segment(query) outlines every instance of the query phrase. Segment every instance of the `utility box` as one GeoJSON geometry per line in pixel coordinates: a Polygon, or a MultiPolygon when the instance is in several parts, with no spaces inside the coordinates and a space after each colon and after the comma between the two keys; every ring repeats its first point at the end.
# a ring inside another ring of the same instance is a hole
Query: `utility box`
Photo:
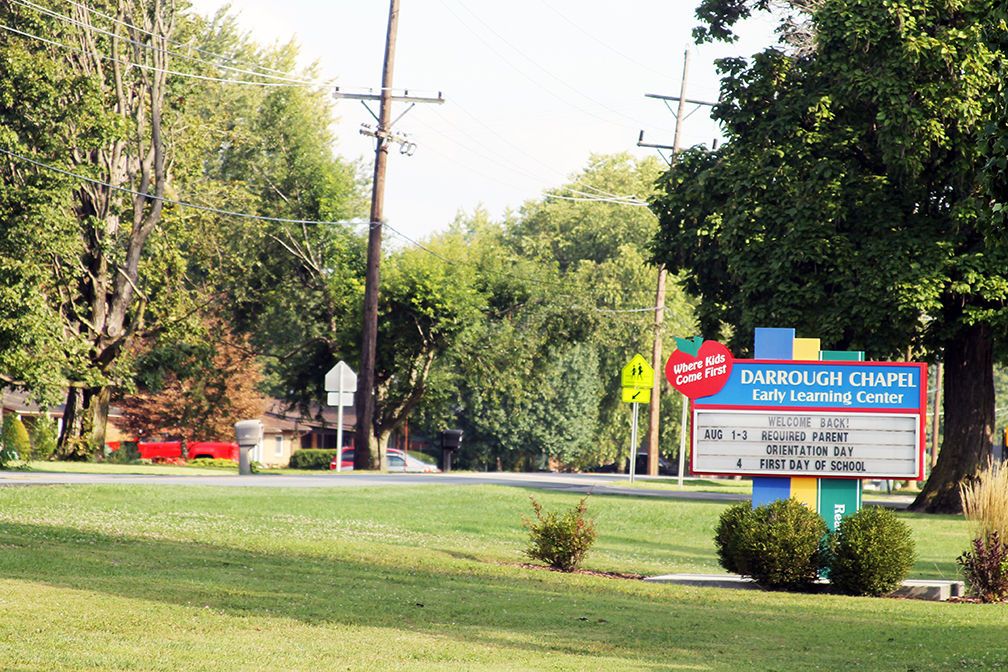
{"type": "Polygon", "coordinates": [[[239,471],[240,475],[251,475],[251,465],[249,451],[256,447],[261,443],[263,436],[263,426],[261,420],[245,420],[235,423],[235,429],[236,441],[239,446],[239,471]]]}
{"type": "Polygon", "coordinates": [[[462,440],[463,430],[457,429],[443,430],[441,436],[442,458],[442,471],[447,473],[451,471],[452,453],[460,448],[462,440]]]}

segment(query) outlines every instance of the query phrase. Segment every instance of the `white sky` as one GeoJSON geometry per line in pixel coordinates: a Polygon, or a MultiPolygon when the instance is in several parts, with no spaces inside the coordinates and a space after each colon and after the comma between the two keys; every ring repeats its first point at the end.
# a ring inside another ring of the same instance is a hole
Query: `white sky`
{"type": "MultiPolygon", "coordinates": [[[[722,56],[752,54],[773,42],[770,19],[756,18],[747,23],[739,44],[692,46],[695,0],[510,0],[502,3],[468,0],[401,0],[394,85],[418,93],[443,91],[444,105],[418,105],[395,126],[417,143],[416,154],[408,158],[391,151],[385,199],[385,220],[414,239],[446,227],[460,210],[471,211],[482,204],[494,217],[565,182],[567,177],[586,165],[589,154],[628,151],[643,157],[655,151],[635,147],[640,130],[645,130],[645,141],[671,145],[675,118],[661,101],[645,98],[644,93],[678,94],[685,47],[692,47],[687,97],[715,101],[719,88],[713,61],[722,56]]],[[[380,87],[388,0],[235,0],[229,4],[242,26],[261,42],[298,40],[305,63],[318,60],[321,74],[345,88],[380,87]]],[[[358,101],[342,100],[336,107],[337,152],[348,158],[364,157],[370,167],[373,160],[373,139],[359,134],[360,124],[374,121],[358,101]]],[[[721,135],[703,107],[685,121],[682,145],[707,144],[721,135]]],[[[195,10],[209,15],[226,2],[222,0],[192,0],[195,10]]],[[[392,117],[406,108],[397,103],[392,117]]]]}

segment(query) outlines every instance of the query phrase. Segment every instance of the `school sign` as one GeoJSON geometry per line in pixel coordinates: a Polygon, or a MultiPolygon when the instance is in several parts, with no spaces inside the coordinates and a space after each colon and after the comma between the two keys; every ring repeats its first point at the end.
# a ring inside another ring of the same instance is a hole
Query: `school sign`
{"type": "Polygon", "coordinates": [[[693,400],[692,472],[700,474],[760,476],[923,480],[927,375],[925,363],[873,363],[854,361],[759,360],[735,360],[727,382],[717,393],[693,400]]]}

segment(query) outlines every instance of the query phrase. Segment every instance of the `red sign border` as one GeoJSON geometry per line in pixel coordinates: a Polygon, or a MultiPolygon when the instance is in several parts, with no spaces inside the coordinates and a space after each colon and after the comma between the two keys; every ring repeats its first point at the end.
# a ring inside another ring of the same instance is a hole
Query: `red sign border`
{"type": "Polygon", "coordinates": [[[926,432],[928,369],[927,363],[909,362],[877,362],[830,360],[735,359],[734,363],[784,364],[793,366],[797,364],[835,366],[892,366],[919,369],[921,378],[919,405],[917,409],[893,409],[834,407],[792,407],[757,405],[739,405],[705,404],[690,399],[690,470],[692,474],[704,476],[724,476],[839,479],[852,480],[925,480],[924,462],[926,449],[926,432]],[[873,475],[867,478],[861,478],[855,475],[819,475],[784,473],[704,471],[695,471],[695,456],[694,443],[695,435],[694,420],[695,412],[698,408],[702,410],[742,410],[761,411],[857,413],[874,414],[919,415],[918,475],[914,478],[909,478],[905,475],[886,476],[882,475],[873,475]]]}

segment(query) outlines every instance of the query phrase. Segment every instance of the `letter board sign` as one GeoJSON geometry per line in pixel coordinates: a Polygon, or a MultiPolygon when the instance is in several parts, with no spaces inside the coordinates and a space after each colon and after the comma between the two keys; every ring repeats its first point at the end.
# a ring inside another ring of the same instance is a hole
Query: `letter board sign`
{"type": "Polygon", "coordinates": [[[919,480],[923,479],[927,376],[926,364],[873,362],[736,360],[728,382],[717,394],[695,400],[692,406],[692,472],[699,474],[766,476],[801,476],[919,480]]]}

